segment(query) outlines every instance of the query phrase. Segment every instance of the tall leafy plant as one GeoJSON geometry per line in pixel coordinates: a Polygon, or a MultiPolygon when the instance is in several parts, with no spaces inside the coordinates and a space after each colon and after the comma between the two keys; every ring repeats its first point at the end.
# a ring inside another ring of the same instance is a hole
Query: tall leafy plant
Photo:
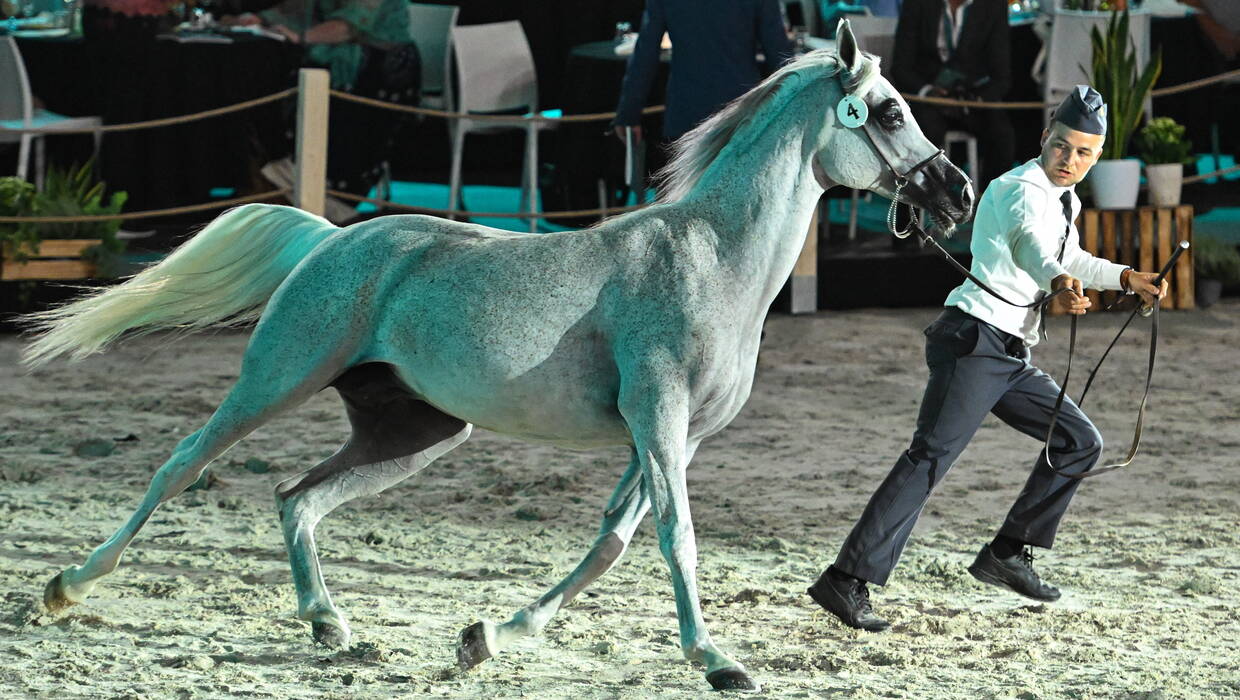
{"type": "Polygon", "coordinates": [[[1093,87],[1101,94],[1108,105],[1108,134],[1103,148],[1102,159],[1123,159],[1128,153],[1129,142],[1136,130],[1142,115],[1144,104],[1162,69],[1162,52],[1161,47],[1144,67],[1138,70],[1136,51],[1129,37],[1129,12],[1125,10],[1121,12],[1112,12],[1104,35],[1096,26],[1091,30],[1093,87]]]}

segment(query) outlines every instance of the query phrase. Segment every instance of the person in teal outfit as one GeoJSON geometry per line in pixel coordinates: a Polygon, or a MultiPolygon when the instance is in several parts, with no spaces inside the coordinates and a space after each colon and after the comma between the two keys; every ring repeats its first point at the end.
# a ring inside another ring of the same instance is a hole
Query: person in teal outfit
{"type": "MultiPolygon", "coordinates": [[[[257,14],[244,14],[231,19],[232,24],[260,24],[284,36],[289,42],[305,44],[305,63],[329,69],[332,88],[366,97],[407,105],[418,105],[420,86],[420,58],[409,31],[408,0],[287,0],[257,14]]],[[[365,196],[381,175],[383,162],[392,145],[394,135],[404,120],[401,113],[333,99],[329,121],[328,187],[365,196]]],[[[291,162],[286,159],[268,164],[262,172],[276,184],[287,185],[291,174],[291,162]]],[[[337,207],[333,220],[346,220],[354,213],[337,207]]]]}

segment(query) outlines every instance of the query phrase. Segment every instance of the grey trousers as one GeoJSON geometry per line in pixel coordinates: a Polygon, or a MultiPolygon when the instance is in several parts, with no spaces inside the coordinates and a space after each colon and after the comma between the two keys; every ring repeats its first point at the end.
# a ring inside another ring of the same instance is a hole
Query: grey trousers
{"type": "MultiPolygon", "coordinates": [[[[1053,379],[1030,363],[1030,353],[1021,340],[950,306],[925,330],[929,380],[925,390],[912,442],[872,497],[842,547],[834,566],[840,570],[880,586],[886,583],[929,496],[964,449],[989,411],[1016,430],[1043,442],[1060,388],[1053,379]]],[[[1049,548],[1079,481],[1054,474],[1047,464],[1045,450],[1040,450],[1034,468],[998,533],[1036,546],[1049,548]]],[[[1072,474],[1091,470],[1102,452],[1102,438],[1093,424],[1069,397],[1065,397],[1050,446],[1050,458],[1058,469],[1072,474]]]]}

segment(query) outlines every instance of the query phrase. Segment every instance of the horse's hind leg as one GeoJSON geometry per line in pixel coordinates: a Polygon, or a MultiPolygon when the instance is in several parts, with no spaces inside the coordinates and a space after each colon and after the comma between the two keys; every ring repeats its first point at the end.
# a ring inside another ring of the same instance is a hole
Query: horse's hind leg
{"type": "Polygon", "coordinates": [[[181,441],[153,477],[141,503],[125,524],[93,551],[81,566],[72,567],[55,576],[45,588],[44,601],[47,608],[54,612],[85,600],[90,595],[100,578],[116,570],[124,552],[137,533],[159,506],[182,492],[196,480],[211,461],[278,411],[305,400],[322,386],[305,381],[304,375],[289,383],[284,390],[272,390],[278,384],[245,370],[225,400],[202,428],[181,441]]]}
{"type": "Polygon", "coordinates": [[[599,534],[587,555],[565,579],[533,603],[517,612],[509,621],[497,626],[487,621],[477,622],[462,631],[457,649],[458,665],[462,668],[470,668],[497,654],[516,640],[539,632],[557,611],[568,604],[575,596],[612,567],[624,552],[636,528],[650,507],[650,500],[642,482],[640,462],[635,453],[629,466],[609,501],[599,534]]]}
{"type": "Polygon", "coordinates": [[[337,453],[312,469],[279,484],[276,488],[276,499],[298,599],[298,618],[311,621],[314,640],[329,646],[346,647],[350,634],[348,624],[333,604],[322,576],[314,540],[314,529],[321,518],[341,504],[358,497],[375,495],[407,478],[466,440],[472,427],[415,398],[397,382],[387,366],[370,364],[352,368],[333,383],[344,399],[353,430],[350,440],[337,453]]]}

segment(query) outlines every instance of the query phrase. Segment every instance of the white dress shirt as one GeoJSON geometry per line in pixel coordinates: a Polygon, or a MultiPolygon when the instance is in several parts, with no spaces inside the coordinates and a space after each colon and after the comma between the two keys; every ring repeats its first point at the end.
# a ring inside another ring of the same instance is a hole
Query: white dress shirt
{"type": "MultiPolygon", "coordinates": [[[[1095,256],[1081,250],[1075,224],[1065,219],[1061,198],[1064,192],[1071,192],[1072,221],[1079,215],[1081,204],[1072,187],[1059,187],[1050,182],[1036,158],[1013,169],[991,182],[980,201],[975,217],[970,249],[973,256],[971,273],[1015,304],[1033,302],[1044,292],[1049,292],[1052,279],[1065,273],[1081,280],[1085,288],[1119,290],[1121,273],[1126,267],[1095,256]],[[1062,242],[1063,249],[1062,263],[1057,259],[1062,242]]],[[[967,280],[949,294],[943,305],[953,306],[999,329],[1022,338],[1031,347],[1039,341],[1039,315],[1037,311],[1010,306],[988,294],[971,281],[967,280]]]]}

